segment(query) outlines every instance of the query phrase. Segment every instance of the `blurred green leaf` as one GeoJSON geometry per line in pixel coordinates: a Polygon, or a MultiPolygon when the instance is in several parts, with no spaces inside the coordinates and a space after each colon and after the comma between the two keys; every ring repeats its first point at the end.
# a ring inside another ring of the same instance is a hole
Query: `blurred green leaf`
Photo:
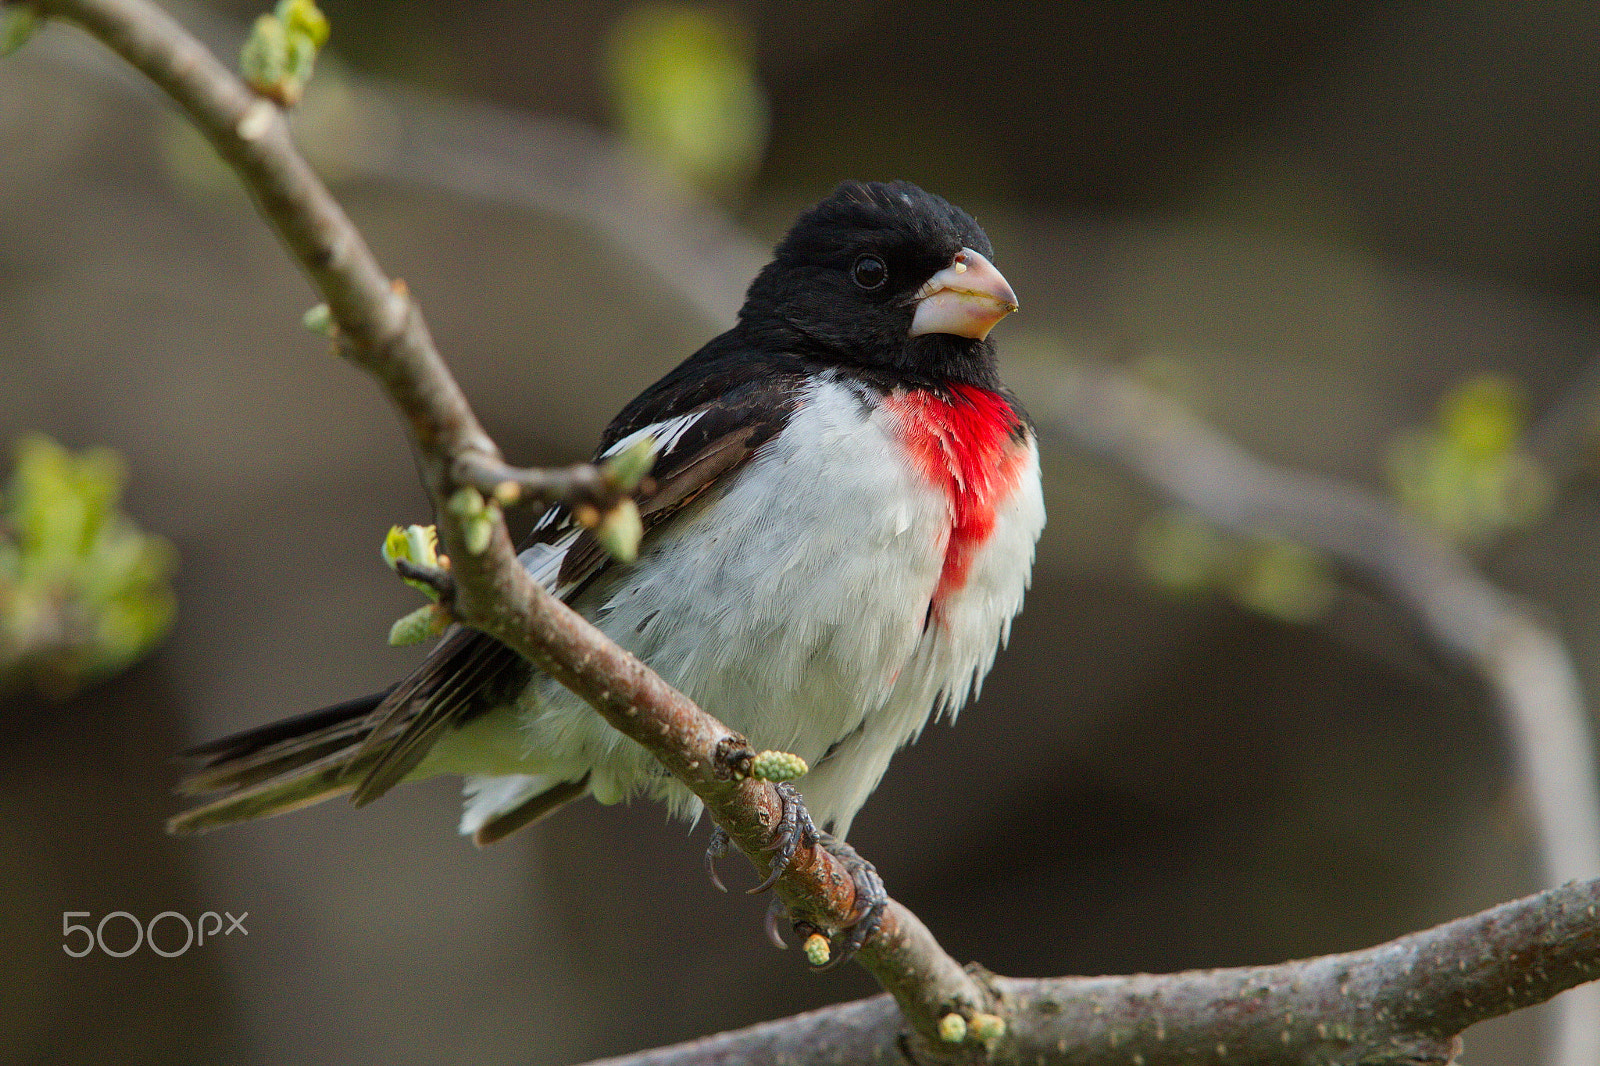
{"type": "Polygon", "coordinates": [[[50,696],[64,699],[84,685],[121,671],[151,650],[168,632],[175,616],[175,600],[169,584],[177,559],[168,541],[142,533],[118,508],[126,477],[125,463],[109,449],[91,449],[75,454],[43,436],[29,436],[18,443],[14,471],[0,506],[0,685],[9,688],[30,685],[50,696]]]}
{"type": "Polygon", "coordinates": [[[1134,547],[1136,559],[1148,577],[1168,594],[1196,595],[1216,592],[1230,575],[1234,564],[1234,547],[1212,523],[1188,511],[1168,510],[1153,515],[1138,531],[1134,547]]]}
{"type": "Polygon", "coordinates": [[[38,30],[43,21],[35,8],[25,3],[0,4],[0,59],[8,56],[24,46],[38,30]]]}
{"type": "Polygon", "coordinates": [[[1307,547],[1275,537],[1241,537],[1228,534],[1200,515],[1180,510],[1169,510],[1154,515],[1139,531],[1135,545],[1136,556],[1151,581],[1168,593],[1183,596],[1226,595],[1244,607],[1282,621],[1300,624],[1315,621],[1324,615],[1333,602],[1337,587],[1332,571],[1322,557],[1307,547]]]}
{"type": "Polygon", "coordinates": [[[1324,616],[1334,601],[1336,587],[1332,573],[1322,557],[1302,545],[1274,538],[1253,541],[1242,551],[1241,564],[1231,584],[1229,593],[1241,605],[1282,621],[1299,624],[1311,623],[1324,616]]]}
{"type": "Polygon", "coordinates": [[[328,41],[331,31],[330,23],[313,0],[281,0],[274,13],[284,26],[288,36],[302,38],[314,48],[319,48],[328,41]]]}
{"type": "Polygon", "coordinates": [[[1482,374],[1468,379],[1445,396],[1439,408],[1439,427],[1445,438],[1466,455],[1480,459],[1505,455],[1517,444],[1527,425],[1527,405],[1521,391],[1513,381],[1498,375],[1482,374]]]}
{"type": "Polygon", "coordinates": [[[1494,375],[1479,375],[1454,388],[1442,399],[1433,425],[1400,432],[1390,445],[1386,466],[1391,489],[1402,507],[1438,530],[1451,541],[1468,547],[1481,545],[1512,531],[1525,528],[1546,514],[1553,490],[1547,474],[1526,450],[1522,439],[1527,426],[1526,404],[1516,384],[1494,375]]]}
{"type": "Polygon", "coordinates": [[[765,152],[769,115],[766,98],[759,84],[752,36],[727,13],[690,5],[646,3],[629,8],[613,26],[604,51],[603,74],[622,133],[643,155],[687,182],[714,193],[732,192],[747,184],[765,152]]]}

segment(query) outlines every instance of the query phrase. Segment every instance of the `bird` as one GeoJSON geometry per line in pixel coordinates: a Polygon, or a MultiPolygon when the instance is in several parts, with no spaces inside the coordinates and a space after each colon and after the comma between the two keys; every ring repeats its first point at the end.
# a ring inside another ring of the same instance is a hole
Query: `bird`
{"type": "MultiPolygon", "coordinates": [[[[952,718],[979,689],[1022,606],[1045,517],[1035,428],[1016,396],[1001,382],[991,329],[1019,306],[982,227],[965,210],[908,182],[846,181],[798,218],[750,285],[735,323],[626,405],[603,432],[594,460],[605,461],[648,439],[657,450],[651,475],[636,496],[644,533],[634,563],[614,560],[565,504],[550,506],[518,556],[534,577],[675,687],[760,748],[797,753],[811,769],[786,791],[802,832],[843,850],[852,821],[896,753],[935,718],[952,718]]],[[[642,795],[663,802],[676,817],[698,818],[699,799],[577,697],[485,633],[457,626],[407,677],[381,692],[201,744],[185,753],[201,760],[179,791],[209,799],[169,820],[168,830],[181,835],[295,810],[343,794],[364,805],[401,783],[451,773],[465,778],[461,832],[488,845],[586,795],[607,804],[642,795]]],[[[849,849],[859,881],[871,868],[849,849]]]]}

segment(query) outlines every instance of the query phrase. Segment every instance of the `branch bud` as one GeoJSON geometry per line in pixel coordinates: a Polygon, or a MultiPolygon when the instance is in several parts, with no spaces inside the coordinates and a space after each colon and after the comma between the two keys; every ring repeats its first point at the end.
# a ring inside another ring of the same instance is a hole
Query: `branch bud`
{"type": "Polygon", "coordinates": [[[450,622],[449,613],[438,604],[430,604],[418,608],[396,620],[391,627],[387,642],[392,646],[407,646],[425,642],[443,634],[450,622]]]}
{"type": "Polygon", "coordinates": [[[477,555],[486,550],[492,538],[495,522],[500,516],[499,504],[488,502],[476,487],[466,486],[453,493],[446,503],[446,510],[463,522],[466,545],[470,554],[477,555]]]}
{"type": "Polygon", "coordinates": [[[997,1041],[1004,1036],[1006,1029],[1006,1022],[1000,1015],[979,1012],[973,1015],[969,1027],[969,1033],[975,1040],[987,1044],[997,1041]]]}
{"type": "Polygon", "coordinates": [[[481,493],[475,487],[467,486],[459,489],[451,495],[446,504],[447,510],[456,517],[465,521],[476,517],[486,511],[486,503],[481,493]]]}
{"type": "Polygon", "coordinates": [[[326,41],[330,31],[329,23],[312,0],[281,0],[274,13],[258,17],[241,51],[240,64],[242,76],[253,89],[284,107],[291,107],[299,101],[311,77],[317,52],[326,41]]]}
{"type": "MultiPolygon", "coordinates": [[[[397,560],[403,560],[417,567],[427,569],[443,569],[447,563],[437,552],[437,532],[434,526],[411,525],[404,528],[392,526],[385,539],[381,549],[382,557],[391,570],[397,570],[397,560]]],[[[434,600],[438,600],[438,591],[422,582],[405,577],[406,583],[434,600]]]]}
{"type": "Polygon", "coordinates": [[[308,330],[331,339],[336,336],[337,330],[332,318],[329,306],[325,303],[319,303],[307,310],[302,318],[302,325],[308,330]]]}
{"type": "Polygon", "coordinates": [[[810,768],[803,758],[793,753],[773,750],[765,750],[756,755],[750,766],[750,776],[756,779],[776,783],[786,782],[797,779],[805,775],[810,768]]]}
{"type": "Polygon", "coordinates": [[[464,529],[466,546],[471,555],[480,555],[487,549],[492,539],[494,526],[492,517],[499,512],[487,511],[467,521],[464,529]]]}
{"type": "Polygon", "coordinates": [[[617,491],[623,493],[631,492],[650,471],[654,464],[658,448],[655,438],[647,436],[607,461],[602,468],[602,473],[607,482],[617,491]]]}
{"type": "Polygon", "coordinates": [[[608,511],[594,528],[595,537],[611,556],[624,563],[632,563],[637,557],[639,543],[643,534],[642,521],[634,500],[624,498],[608,511]]]}

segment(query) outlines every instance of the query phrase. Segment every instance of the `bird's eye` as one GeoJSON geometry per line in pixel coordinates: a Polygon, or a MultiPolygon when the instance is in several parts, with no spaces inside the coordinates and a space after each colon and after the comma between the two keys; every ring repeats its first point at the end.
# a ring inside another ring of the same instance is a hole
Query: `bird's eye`
{"type": "Polygon", "coordinates": [[[879,288],[887,281],[887,268],[882,259],[875,255],[868,254],[858,257],[852,268],[852,278],[861,289],[871,291],[879,288]]]}

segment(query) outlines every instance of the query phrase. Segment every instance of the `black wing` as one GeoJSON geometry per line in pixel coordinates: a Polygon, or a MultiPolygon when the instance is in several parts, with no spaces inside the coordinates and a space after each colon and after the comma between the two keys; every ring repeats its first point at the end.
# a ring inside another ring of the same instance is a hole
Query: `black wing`
{"type": "MultiPolygon", "coordinates": [[[[786,357],[758,358],[726,349],[725,335],[635,399],[606,429],[596,459],[617,453],[647,434],[657,438],[660,449],[652,471],[650,492],[635,495],[644,529],[642,551],[663,524],[745,463],[782,429],[801,397],[806,372],[798,360],[786,357]]],[[[392,690],[367,720],[376,723],[351,767],[366,770],[351,799],[359,806],[377,798],[413,771],[443,734],[514,698],[532,677],[533,666],[503,644],[477,631],[461,628],[446,637],[420,666],[392,690]]],[[[577,526],[564,505],[556,505],[543,514],[522,551],[546,544],[561,562],[548,587],[568,603],[613,564],[593,535],[577,526]]]]}

